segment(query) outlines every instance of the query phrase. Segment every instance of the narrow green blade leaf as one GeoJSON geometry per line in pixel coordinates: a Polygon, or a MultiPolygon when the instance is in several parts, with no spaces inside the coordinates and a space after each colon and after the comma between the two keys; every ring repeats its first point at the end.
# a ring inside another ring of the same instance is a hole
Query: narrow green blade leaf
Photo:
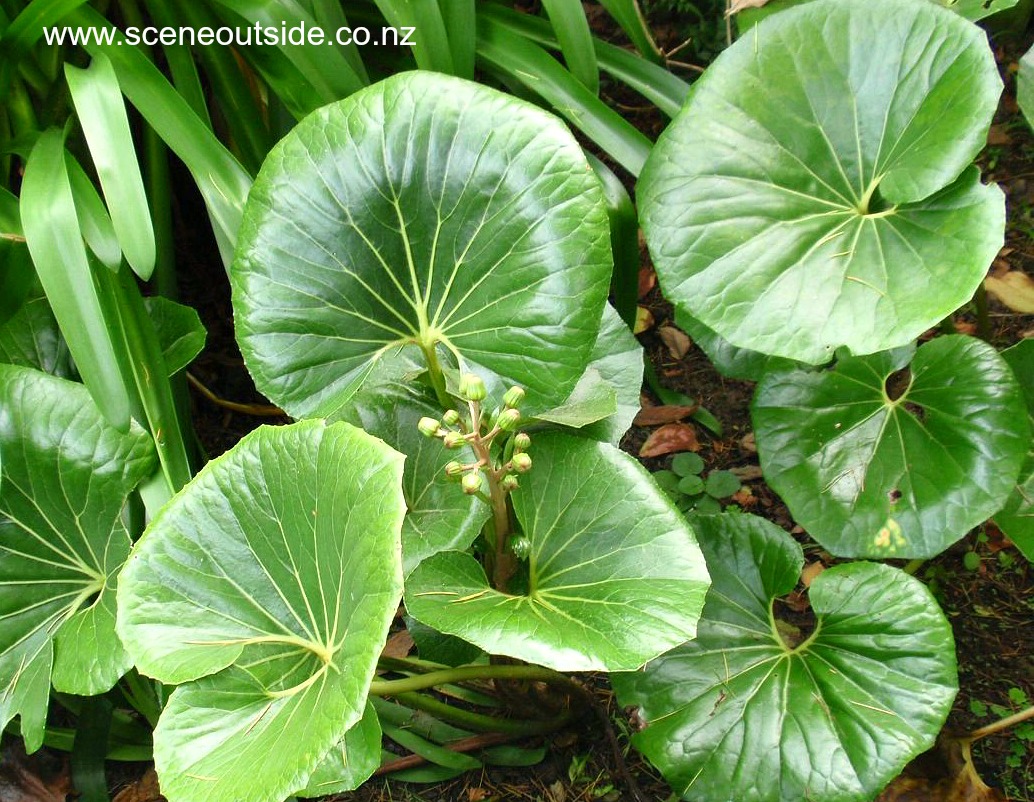
{"type": "Polygon", "coordinates": [[[791,370],[767,375],[757,389],[752,412],[762,470],[769,484],[786,502],[796,520],[818,541],[838,556],[928,558],[938,554],[1001,507],[1012,489],[1031,442],[1022,391],[1001,357],[989,346],[976,338],[954,335],[938,338],[920,347],[909,365],[911,349],[843,359],[830,371],[791,370]]]}
{"type": "Polygon", "coordinates": [[[981,185],[978,169],[969,165],[983,146],[1002,85],[983,31],[958,16],[918,0],[869,0],[864,3],[816,0],[772,17],[725,51],[694,87],[690,100],[653,149],[637,190],[643,228],[666,298],[735,346],[813,364],[827,363],[841,345],[857,355],[906,345],[971,298],[1004,240],[1004,195],[997,187],[981,185]],[[802,41],[823,42],[823,48],[799,47],[802,41]]]}
{"type": "Polygon", "coordinates": [[[177,684],[155,732],[154,755],[163,791],[171,802],[277,802],[306,784],[319,763],[363,715],[369,683],[401,593],[400,531],[404,510],[401,486],[403,457],[378,440],[345,423],[306,421],[283,427],[261,427],[226,454],[208,464],[155,518],[137,545],[118,583],[118,627],[138,669],[168,684],[177,684]]]}
{"type": "Polygon", "coordinates": [[[633,126],[591,92],[540,47],[514,34],[488,17],[482,17],[479,24],[478,55],[488,65],[523,84],[546,101],[575,127],[581,131],[634,176],[638,176],[652,147],[651,142],[633,126]]]}
{"type": "Polygon", "coordinates": [[[629,37],[641,55],[658,65],[664,65],[665,57],[656,44],[637,0],[601,0],[600,4],[605,8],[629,37]]]}
{"type": "Polygon", "coordinates": [[[419,69],[451,74],[455,71],[450,43],[438,0],[373,0],[391,25],[399,30],[405,27],[414,28],[414,57],[419,69]]]}
{"type": "Polygon", "coordinates": [[[636,460],[612,447],[561,433],[537,433],[531,451],[535,462],[513,497],[515,513],[531,543],[526,592],[512,595],[491,589],[480,563],[460,552],[446,552],[427,559],[407,578],[406,609],[415,619],[442,632],[463,638],[493,654],[501,654],[563,670],[630,670],[692,637],[709,581],[692,531],[636,460]]]}
{"type": "Polygon", "coordinates": [[[477,37],[477,0],[440,0],[441,13],[449,43],[455,76],[471,80],[475,79],[476,45],[477,37]]]}
{"type": "Polygon", "coordinates": [[[592,37],[585,12],[579,0],[543,0],[542,5],[548,16],[557,37],[567,68],[592,94],[597,95],[599,91],[599,74],[592,37]]]}
{"type": "Polygon", "coordinates": [[[85,387],[26,368],[0,364],[0,527],[0,724],[6,725],[15,715],[22,715],[21,730],[30,752],[41,744],[51,679],[58,690],[87,696],[107,691],[132,664],[114,630],[114,578],[129,552],[130,541],[120,516],[128,494],[155,466],[150,438],[135,423],[125,435],[108,426],[85,387]]]}
{"type": "Polygon", "coordinates": [[[101,52],[94,56],[89,68],[81,70],[66,64],[65,76],[105,197],[113,226],[126,261],[143,280],[148,280],[154,268],[156,255],[154,233],[142,177],[119,84],[110,60],[101,52]]]}
{"type": "Polygon", "coordinates": [[[97,259],[112,271],[117,272],[121,266],[123,253],[114,226],[102,199],[93,183],[77,160],[66,150],[65,159],[70,185],[82,235],[88,246],[97,259]]]}
{"type": "Polygon", "coordinates": [[[818,621],[811,635],[776,622],[773,601],[795,588],[804,558],[799,545],[775,525],[752,515],[694,516],[713,581],[696,638],[649,664],[644,671],[612,677],[621,705],[637,705],[646,726],[632,741],[656,765],[682,798],[770,802],[819,798],[825,802],[868,802],[914,757],[933,745],[958,689],[952,630],[926,586],[903,572],[882,564],[856,563],[827,568],[810,586],[810,600],[818,621]]]}
{"type": "Polygon", "coordinates": [[[335,413],[354,380],[384,355],[412,343],[429,352],[440,345],[476,372],[490,372],[506,383],[528,389],[528,407],[542,409],[563,401],[585,369],[604,304],[612,265],[602,192],[576,141],[558,120],[532,106],[476,84],[425,72],[399,74],[311,115],[271,152],[250,195],[232,274],[236,330],[244,357],[260,391],[297,418],[335,413]]]}
{"type": "MultiPolygon", "coordinates": [[[[206,203],[224,262],[228,266],[231,260],[244,204],[251,186],[251,178],[159,71],[141,52],[131,46],[97,44],[95,39],[85,46],[92,56],[102,52],[108,56],[115,70],[121,90],[191,172],[206,203]]],[[[89,8],[80,8],[67,19],[67,24],[108,30],[114,27],[103,16],[89,8]]],[[[112,35],[121,40],[121,34],[116,31],[112,35]]]]}
{"type": "Polygon", "coordinates": [[[124,431],[128,429],[130,409],[129,398],[83,243],[66,169],[63,139],[60,131],[51,129],[40,136],[26,164],[21,197],[22,213],[27,243],[39,277],[81,375],[95,401],[111,424],[124,431]]]}

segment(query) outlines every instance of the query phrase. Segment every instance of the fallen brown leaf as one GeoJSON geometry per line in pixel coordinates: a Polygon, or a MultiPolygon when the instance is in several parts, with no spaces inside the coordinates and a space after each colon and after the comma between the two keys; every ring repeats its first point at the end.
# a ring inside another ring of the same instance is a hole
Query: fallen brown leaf
{"type": "Polygon", "coordinates": [[[756,453],[757,451],[756,441],[754,432],[749,432],[740,439],[739,443],[742,449],[751,453],[756,453]]]}
{"type": "Polygon", "coordinates": [[[679,360],[685,357],[691,347],[692,343],[690,339],[685,333],[674,327],[670,326],[662,326],[658,331],[658,335],[667,348],[669,352],[674,359],[679,360]]]}
{"type": "Polygon", "coordinates": [[[641,306],[637,306],[635,323],[633,331],[634,334],[640,334],[653,328],[655,324],[654,318],[649,309],[641,306]]]}
{"type": "Polygon", "coordinates": [[[638,278],[638,300],[642,299],[657,285],[657,278],[656,273],[652,267],[646,266],[639,269],[638,278]]]}
{"type": "Polygon", "coordinates": [[[816,561],[806,564],[801,573],[801,581],[805,588],[809,588],[814,579],[825,570],[826,566],[820,561],[816,561]]]}
{"type": "Polygon", "coordinates": [[[1018,271],[1010,271],[998,277],[989,275],[984,281],[986,290],[1006,306],[1014,311],[1026,314],[1034,314],[1034,280],[1025,273],[1018,271]]]}
{"type": "Polygon", "coordinates": [[[1007,798],[1001,792],[986,785],[979,776],[972,762],[968,740],[950,736],[942,733],[935,748],[915,759],[877,798],[875,802],[1007,802],[1007,798]]]}
{"type": "Polygon", "coordinates": [[[157,775],[153,769],[148,769],[141,779],[124,788],[114,797],[113,802],[165,802],[165,798],[160,793],[157,775]]]}
{"type": "Polygon", "coordinates": [[[690,416],[699,409],[699,405],[690,406],[676,405],[662,405],[642,408],[633,420],[634,425],[641,426],[652,426],[676,422],[690,416]]]}
{"type": "Polygon", "coordinates": [[[688,451],[699,451],[700,447],[695,430],[689,425],[682,423],[672,423],[663,426],[653,432],[642,446],[639,453],[639,457],[652,457],[661,456],[672,453],[688,451]]]}
{"type": "Polygon", "coordinates": [[[759,466],[751,465],[730,468],[729,470],[742,482],[746,482],[758,480],[763,476],[762,470],[759,466]]]}
{"type": "Polygon", "coordinates": [[[408,630],[402,629],[395,633],[389,638],[382,651],[382,656],[394,658],[406,658],[410,653],[414,647],[414,642],[408,630]]]}

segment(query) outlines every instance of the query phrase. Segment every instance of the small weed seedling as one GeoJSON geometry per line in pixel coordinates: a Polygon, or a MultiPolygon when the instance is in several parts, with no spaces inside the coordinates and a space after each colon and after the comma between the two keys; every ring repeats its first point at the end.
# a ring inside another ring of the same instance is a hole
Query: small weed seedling
{"type": "Polygon", "coordinates": [[[741,483],[733,472],[722,470],[710,471],[705,479],[703,472],[705,465],[704,461],[697,453],[687,452],[676,455],[672,462],[671,469],[659,471],[654,474],[655,480],[672,499],[683,513],[692,511],[704,514],[713,514],[721,512],[719,500],[731,497],[741,489],[741,483]]]}

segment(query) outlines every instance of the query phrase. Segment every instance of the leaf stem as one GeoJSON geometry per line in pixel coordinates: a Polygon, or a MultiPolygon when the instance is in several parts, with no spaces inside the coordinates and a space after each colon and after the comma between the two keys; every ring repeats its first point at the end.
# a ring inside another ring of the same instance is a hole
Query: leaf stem
{"type": "Polygon", "coordinates": [[[432,342],[421,342],[419,344],[427,363],[429,376],[438,402],[443,408],[447,409],[453,406],[446,389],[446,384],[444,374],[436,352],[436,344],[432,342]]]}
{"type": "Polygon", "coordinates": [[[483,679],[535,680],[564,686],[581,692],[581,688],[574,681],[562,674],[543,667],[531,665],[477,665],[450,668],[395,680],[374,680],[371,684],[369,694],[376,696],[391,696],[418,691],[441,685],[483,679]]]}
{"type": "Polygon", "coordinates": [[[1025,721],[1034,718],[1034,704],[1024,710],[1001,719],[990,724],[972,731],[965,736],[965,740],[972,742],[985,737],[999,733],[1025,721]]]}
{"type": "Polygon", "coordinates": [[[540,735],[560,729],[568,724],[572,718],[572,713],[568,710],[553,718],[540,720],[505,719],[474,712],[453,706],[425,694],[412,692],[398,694],[393,697],[407,707],[429,713],[437,718],[477,732],[495,732],[523,736],[540,735]]]}

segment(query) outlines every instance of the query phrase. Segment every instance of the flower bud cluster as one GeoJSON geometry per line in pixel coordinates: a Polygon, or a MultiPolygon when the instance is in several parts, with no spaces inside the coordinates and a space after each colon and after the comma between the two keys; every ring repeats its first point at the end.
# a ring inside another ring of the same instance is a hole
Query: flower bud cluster
{"type": "Polygon", "coordinates": [[[469,495],[481,494],[486,489],[486,480],[497,483],[504,493],[514,492],[519,486],[517,474],[526,473],[531,467],[531,457],[526,453],[532,441],[527,433],[517,431],[522,419],[519,408],[525,397],[525,391],[519,387],[512,387],[503,395],[503,406],[486,413],[481,404],[487,396],[487,389],[482,379],[474,374],[464,374],[460,379],[458,394],[468,407],[469,417],[465,417],[456,409],[447,410],[440,420],[429,417],[422,417],[417,425],[418,430],[427,438],[440,438],[447,449],[458,449],[466,445],[472,450],[476,458],[473,462],[450,461],[445,467],[445,474],[449,479],[459,481],[463,492],[469,495]],[[493,440],[507,437],[511,439],[503,446],[504,460],[501,464],[494,464],[490,448],[493,440]]]}

